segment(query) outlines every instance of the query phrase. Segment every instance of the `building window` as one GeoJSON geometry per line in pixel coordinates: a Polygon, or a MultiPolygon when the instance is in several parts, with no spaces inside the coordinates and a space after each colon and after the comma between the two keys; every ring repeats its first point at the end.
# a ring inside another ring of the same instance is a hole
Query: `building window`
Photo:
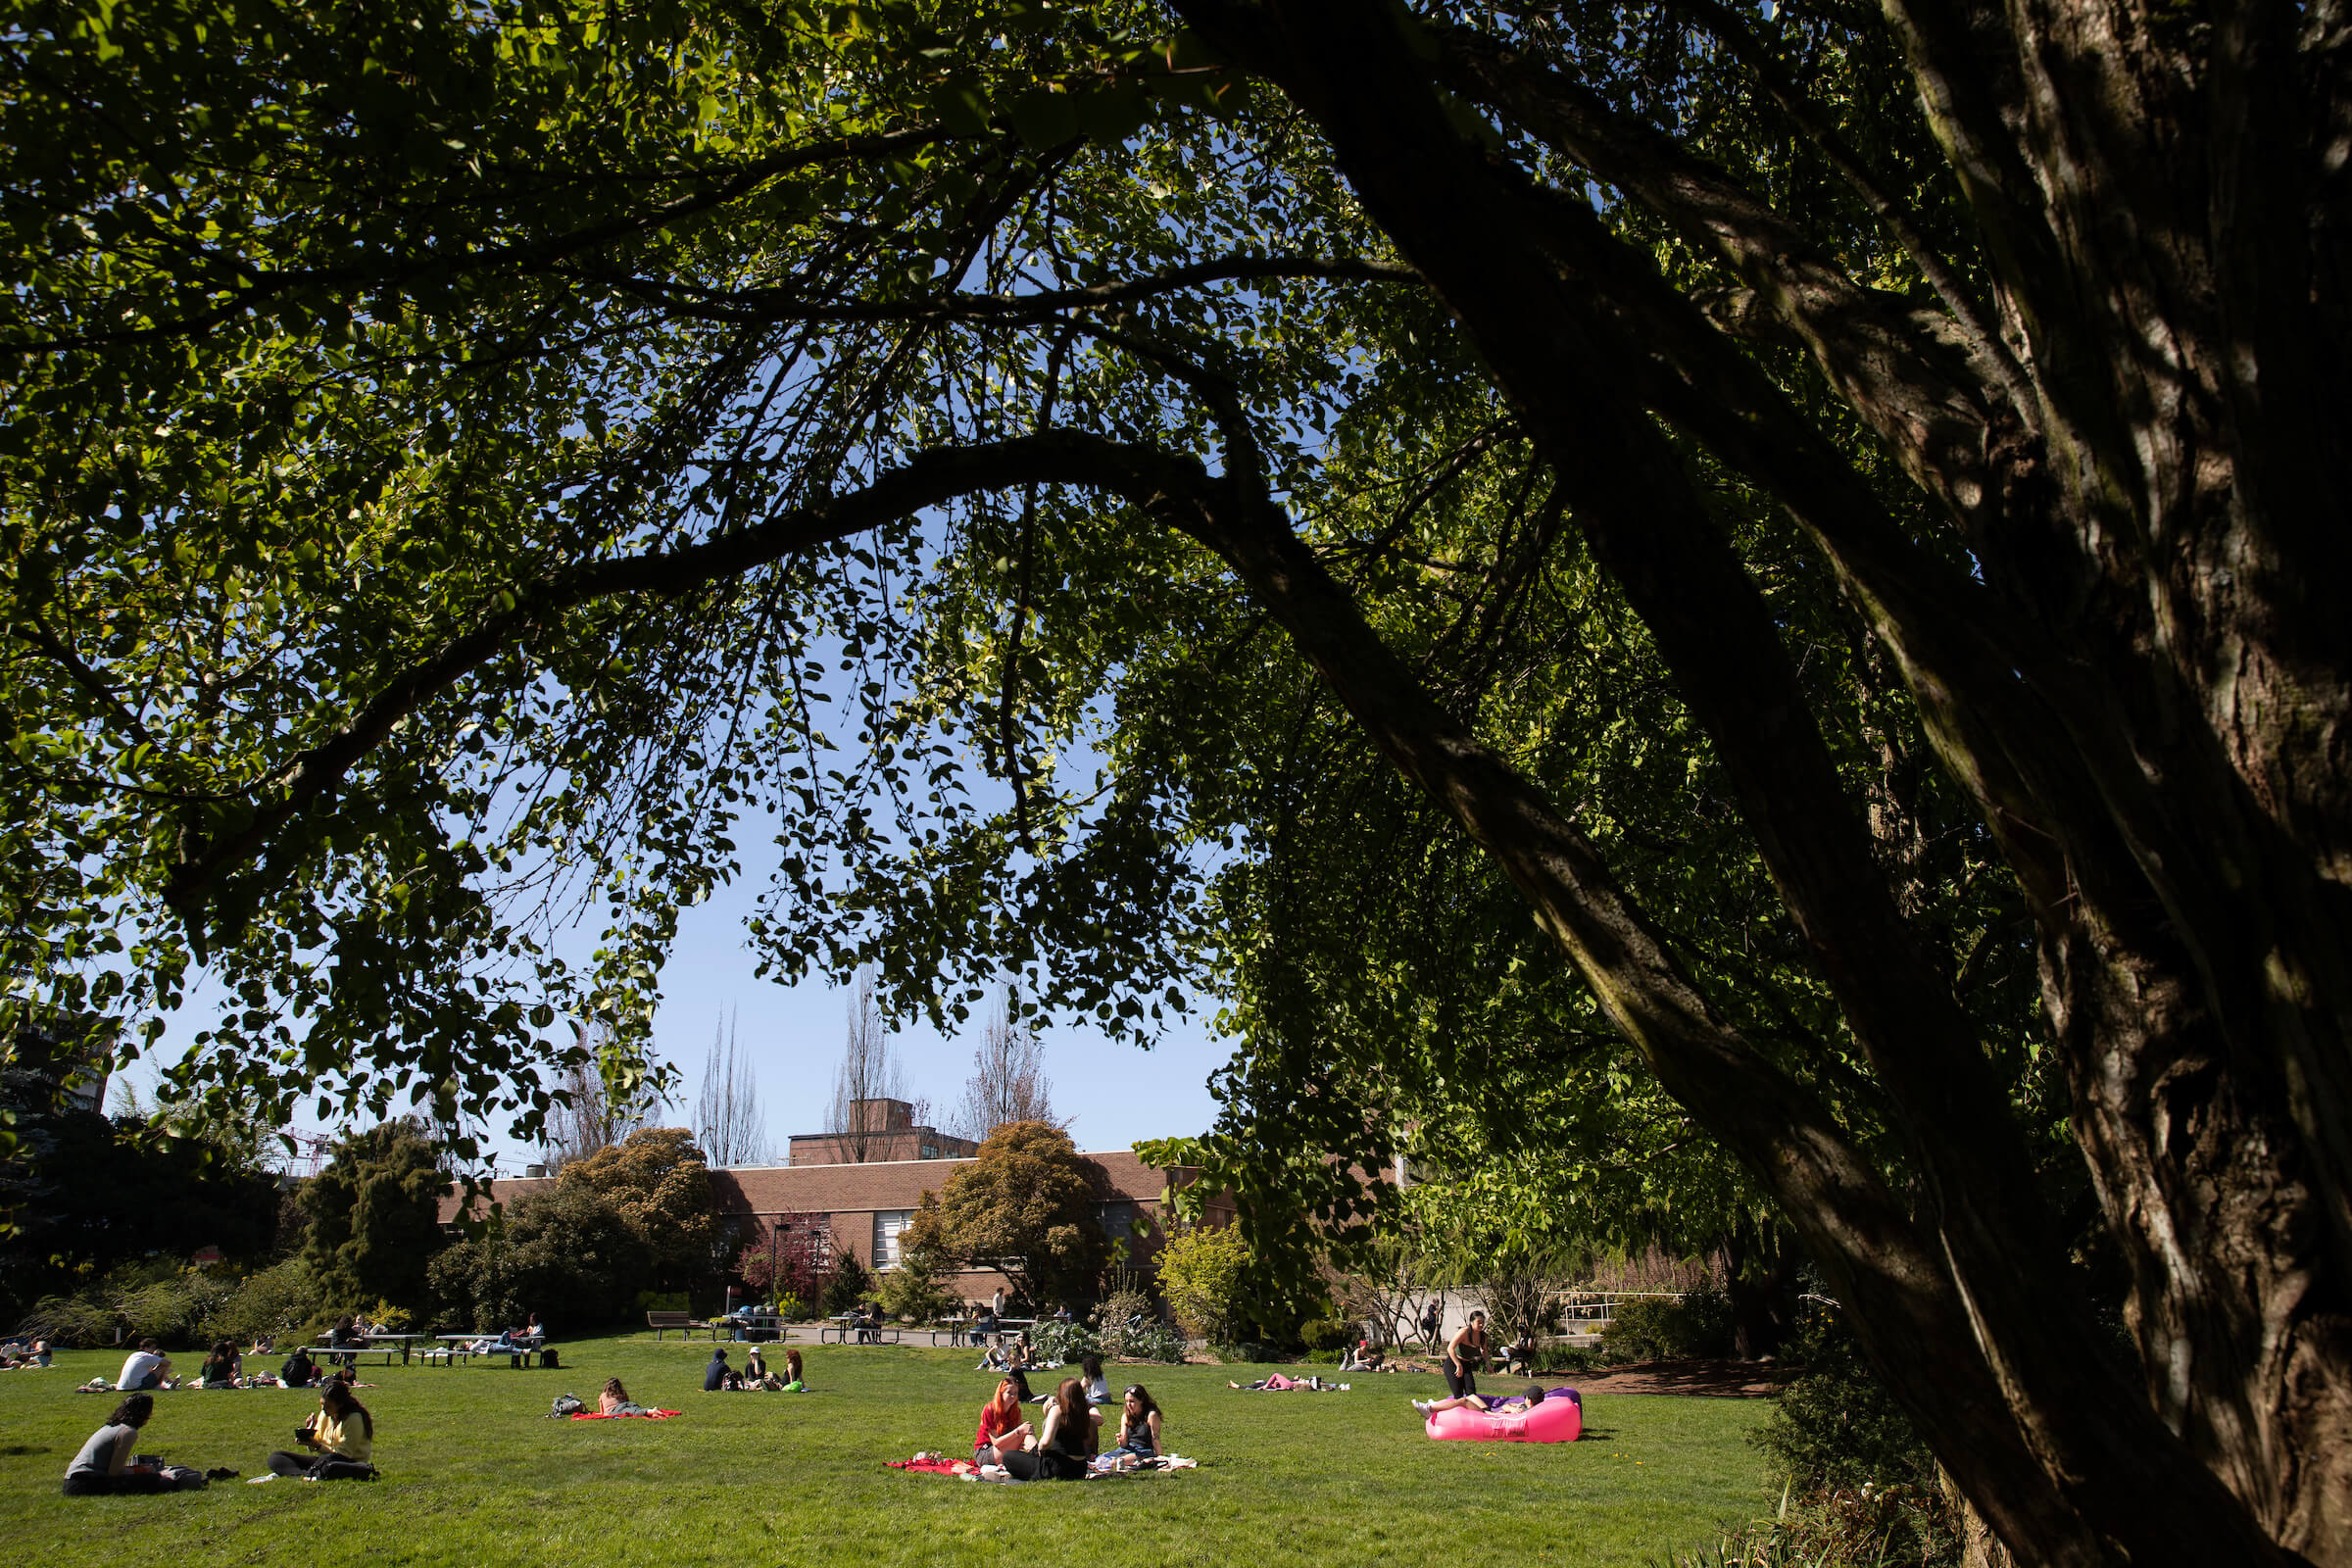
{"type": "Polygon", "coordinates": [[[913,1214],[911,1210],[876,1211],[873,1216],[872,1250],[873,1266],[877,1269],[895,1268],[899,1263],[901,1235],[913,1214]]]}
{"type": "Polygon", "coordinates": [[[1106,1235],[1111,1241],[1127,1240],[1135,1234],[1139,1215],[1138,1205],[1132,1201],[1113,1200],[1102,1205],[1102,1222],[1106,1235]]]}

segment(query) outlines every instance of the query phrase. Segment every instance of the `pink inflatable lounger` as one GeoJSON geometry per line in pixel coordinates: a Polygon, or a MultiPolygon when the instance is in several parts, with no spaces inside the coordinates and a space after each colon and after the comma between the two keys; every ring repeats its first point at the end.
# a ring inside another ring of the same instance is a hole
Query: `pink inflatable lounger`
{"type": "Polygon", "coordinates": [[[1459,1407],[1438,1412],[1426,1418],[1425,1431],[1432,1440],[1494,1441],[1540,1443],[1576,1442],[1582,1433],[1581,1398],[1573,1389],[1551,1391],[1544,1401],[1520,1415],[1505,1416],[1459,1407]]]}

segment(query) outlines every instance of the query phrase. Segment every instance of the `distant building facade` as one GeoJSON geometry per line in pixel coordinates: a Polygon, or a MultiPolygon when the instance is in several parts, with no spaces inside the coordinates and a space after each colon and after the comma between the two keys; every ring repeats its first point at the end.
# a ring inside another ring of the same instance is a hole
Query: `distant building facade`
{"type": "Polygon", "coordinates": [[[788,1140],[787,1164],[792,1167],[964,1158],[977,1154],[978,1143],[915,1123],[912,1103],[893,1099],[870,1099],[852,1102],[852,1130],[792,1135],[788,1140]]]}
{"type": "MultiPolygon", "coordinates": [[[[781,1226],[813,1225],[821,1230],[824,1249],[852,1255],[871,1269],[897,1266],[901,1235],[927,1192],[939,1191],[971,1158],[959,1156],[802,1164],[796,1147],[793,1165],[770,1167],[716,1167],[710,1172],[717,1211],[739,1244],[759,1248],[781,1226]]],[[[1128,1149],[1085,1153],[1104,1176],[1101,1222],[1112,1242],[1126,1242],[1128,1263],[1149,1273],[1165,1231],[1163,1216],[1170,1194],[1191,1185],[1200,1175],[1198,1168],[1151,1166],[1128,1149]]],[[[994,1269],[967,1269],[949,1274],[942,1286],[967,1301],[985,1301],[1001,1287],[1010,1294],[1010,1281],[994,1269]]],[[[486,1184],[491,1197],[506,1205],[554,1184],[556,1177],[503,1179],[486,1184]]],[[[1235,1217],[1231,1201],[1221,1197],[1206,1204],[1202,1221],[1215,1226],[1235,1217]]],[[[458,1202],[454,1192],[441,1202],[444,1224],[457,1221],[458,1202]]]]}

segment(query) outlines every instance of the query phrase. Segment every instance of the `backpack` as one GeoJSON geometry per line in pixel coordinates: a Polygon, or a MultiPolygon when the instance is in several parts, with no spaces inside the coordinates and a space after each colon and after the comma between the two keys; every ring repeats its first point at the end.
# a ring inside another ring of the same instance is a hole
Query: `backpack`
{"type": "Polygon", "coordinates": [[[576,1396],[566,1393],[554,1397],[550,1419],[565,1419],[571,1415],[585,1410],[586,1406],[576,1396]]]}

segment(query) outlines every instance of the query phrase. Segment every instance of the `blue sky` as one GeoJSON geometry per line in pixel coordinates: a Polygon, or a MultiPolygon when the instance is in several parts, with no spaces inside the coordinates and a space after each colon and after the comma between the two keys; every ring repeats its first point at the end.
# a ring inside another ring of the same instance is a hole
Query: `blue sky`
{"type": "MultiPolygon", "coordinates": [[[[739,1048],[756,1066],[766,1124],[779,1160],[791,1134],[820,1131],[846,1031],[849,991],[813,980],[790,988],[758,977],[743,933],[758,895],[759,878],[745,876],[682,916],[678,941],[662,976],[663,1000],[653,1026],[656,1052],[683,1073],[678,1099],[662,1121],[688,1126],[707,1054],[723,1019],[733,1014],[739,1048]]],[[[1207,1129],[1216,1111],[1205,1082],[1231,1052],[1209,1036],[1210,1004],[1195,998],[1192,1009],[1150,1051],[1106,1039],[1088,1027],[1061,1027],[1044,1032],[1046,1066],[1057,1114],[1073,1120],[1072,1135],[1084,1150],[1124,1148],[1143,1138],[1196,1134],[1207,1129]]],[[[892,1037],[911,1096],[926,1097],[943,1112],[959,1098],[982,1016],[977,1012],[963,1035],[950,1039],[919,1023],[892,1037]]],[[[212,989],[198,984],[171,1023],[161,1052],[166,1057],[205,1025],[204,1009],[219,1001],[212,989]]],[[[501,1171],[518,1171],[537,1152],[499,1136],[489,1142],[501,1171]]],[[[151,1099],[157,1068],[142,1060],[118,1076],[151,1099]]],[[[581,955],[594,946],[593,933],[573,931],[581,955]]]]}

